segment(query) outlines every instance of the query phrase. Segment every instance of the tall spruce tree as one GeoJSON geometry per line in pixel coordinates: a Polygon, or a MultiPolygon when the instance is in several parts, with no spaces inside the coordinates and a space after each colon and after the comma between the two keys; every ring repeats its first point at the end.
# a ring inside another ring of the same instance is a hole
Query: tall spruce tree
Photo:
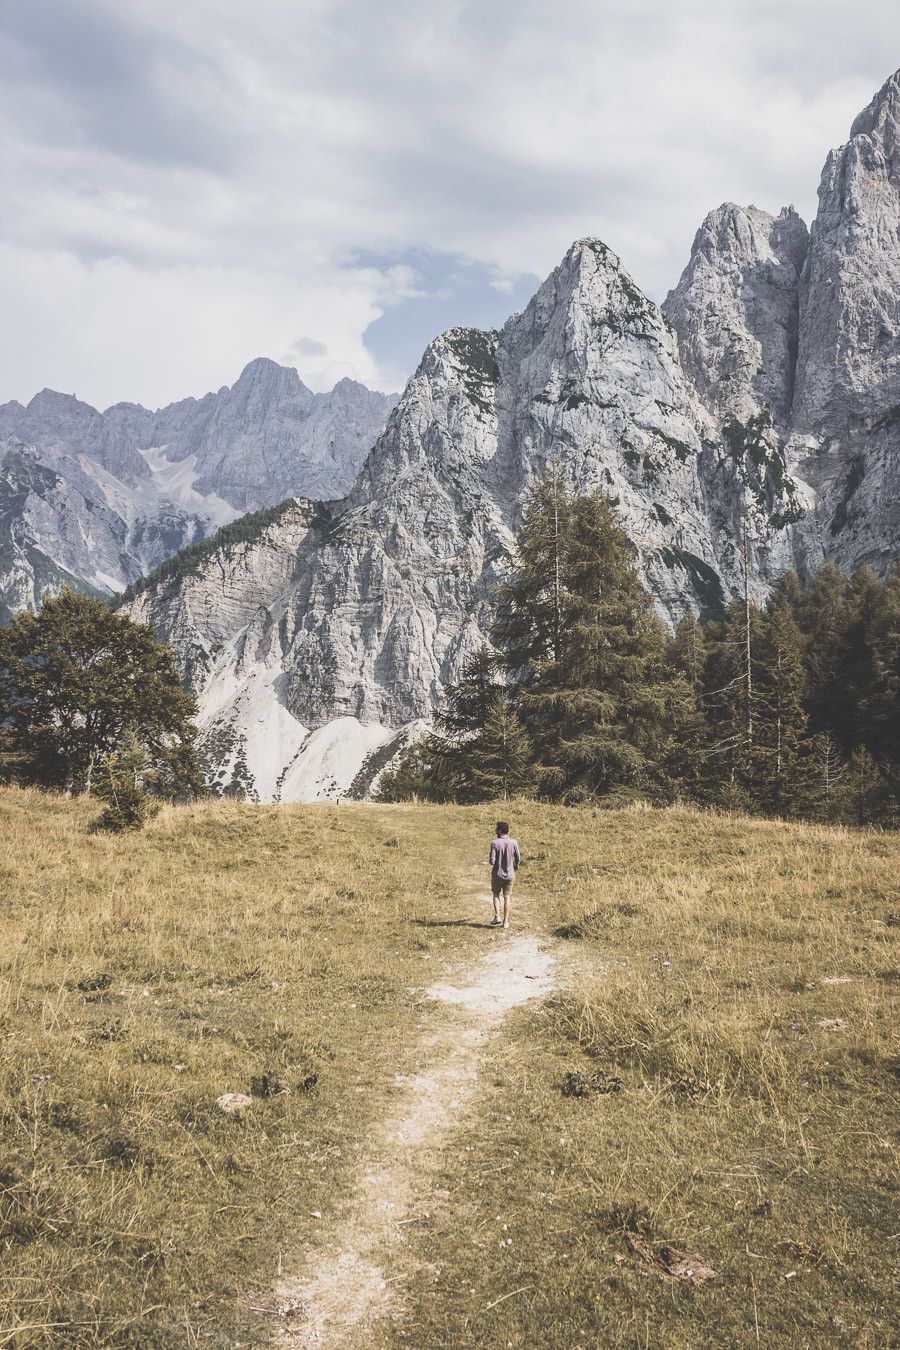
{"type": "Polygon", "coordinates": [[[709,652],[703,626],[692,612],[688,611],[678,623],[669,647],[668,660],[675,674],[681,677],[689,694],[689,702],[683,708],[680,720],[680,733],[673,745],[673,776],[680,792],[693,799],[703,799],[706,795],[707,769],[710,729],[706,714],[704,687],[709,652]]]}
{"type": "Polygon", "coordinates": [[[853,746],[864,745],[876,759],[889,758],[895,761],[900,757],[900,570],[895,566],[885,583],[880,583],[870,568],[864,565],[853,577],[848,594],[848,620],[844,643],[843,679],[849,706],[849,722],[853,746]]]}
{"type": "Polygon", "coordinates": [[[501,593],[494,641],[504,654],[511,679],[517,682],[520,713],[535,749],[541,793],[571,802],[624,789],[647,791],[664,787],[670,790],[674,743],[692,697],[687,684],[666,662],[667,638],[635,571],[631,546],[617,523],[610,503],[599,492],[579,499],[562,489],[555,476],[548,475],[535,486],[517,542],[517,564],[501,593]]]}
{"type": "Polygon", "coordinates": [[[474,801],[496,800],[528,795],[535,786],[535,773],[531,744],[526,731],[516,712],[509,690],[496,690],[491,699],[484,722],[477,734],[457,751],[457,800],[474,801]]]}
{"type": "Polygon", "coordinates": [[[530,741],[515,709],[512,692],[502,685],[496,656],[483,647],[468,661],[458,682],[445,690],[443,705],[435,720],[435,730],[404,753],[380,781],[379,796],[382,800],[403,800],[415,795],[437,801],[475,802],[529,794],[535,781],[530,741]]]}
{"type": "Polygon", "coordinates": [[[812,734],[829,733],[835,737],[848,753],[852,743],[852,729],[848,720],[848,706],[846,692],[847,631],[849,622],[848,583],[836,564],[824,562],[812,577],[804,589],[798,621],[804,636],[808,691],[807,706],[812,734]]]}
{"type": "Polygon", "coordinates": [[[756,715],[758,698],[755,689],[755,654],[758,648],[762,616],[756,607],[742,599],[732,601],[721,621],[707,627],[707,640],[709,651],[705,675],[704,705],[710,729],[707,759],[707,777],[710,794],[730,805],[750,806],[754,789],[756,715]]]}
{"type": "Polygon", "coordinates": [[[757,712],[755,742],[753,749],[753,794],[756,802],[779,815],[801,815],[806,801],[809,784],[808,763],[803,757],[807,735],[807,717],[805,705],[806,679],[803,638],[786,597],[781,592],[768,604],[760,628],[756,667],[757,712]]]}

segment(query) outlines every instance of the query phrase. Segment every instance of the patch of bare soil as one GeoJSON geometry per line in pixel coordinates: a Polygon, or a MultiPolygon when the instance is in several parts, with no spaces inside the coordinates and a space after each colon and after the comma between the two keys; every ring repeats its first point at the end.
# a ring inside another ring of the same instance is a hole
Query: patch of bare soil
{"type": "Polygon", "coordinates": [[[555,986],[554,961],[548,949],[533,937],[498,931],[488,953],[467,969],[465,978],[435,984],[425,991],[429,998],[446,1006],[447,1016],[419,1047],[420,1071],[398,1081],[399,1093],[395,1109],[377,1133],[351,1205],[339,1224],[308,1257],[305,1270],[287,1274],[277,1283],[272,1310],[279,1325],[278,1343],[287,1350],[368,1345],[368,1330],[377,1319],[388,1315],[403,1290],[393,1266],[402,1262],[405,1227],[430,1200],[435,1152],[474,1095],[483,1058],[506,1013],[525,1002],[545,996],[555,986]]]}

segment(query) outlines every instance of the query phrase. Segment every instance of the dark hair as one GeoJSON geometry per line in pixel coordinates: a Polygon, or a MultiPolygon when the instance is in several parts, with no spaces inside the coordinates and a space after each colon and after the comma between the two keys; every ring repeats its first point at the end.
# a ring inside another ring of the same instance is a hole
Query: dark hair
{"type": "Polygon", "coordinates": [[[498,834],[509,834],[509,826],[508,822],[502,821],[498,821],[496,824],[496,830],[498,834]]]}

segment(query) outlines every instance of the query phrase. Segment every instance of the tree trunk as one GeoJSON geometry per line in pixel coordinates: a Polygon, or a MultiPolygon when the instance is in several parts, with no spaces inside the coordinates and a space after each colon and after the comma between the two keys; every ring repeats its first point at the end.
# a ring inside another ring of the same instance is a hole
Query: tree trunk
{"type": "Polygon", "coordinates": [[[744,639],[744,729],[747,747],[748,761],[752,754],[753,737],[752,686],[751,655],[751,623],[749,589],[748,546],[746,522],[745,521],[743,535],[743,565],[745,626],[744,639]]]}

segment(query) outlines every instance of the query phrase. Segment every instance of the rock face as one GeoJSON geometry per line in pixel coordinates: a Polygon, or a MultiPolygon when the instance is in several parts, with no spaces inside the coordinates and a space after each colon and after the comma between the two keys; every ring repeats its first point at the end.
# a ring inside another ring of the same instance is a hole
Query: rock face
{"type": "MultiPolygon", "coordinates": [[[[128,608],[173,644],[199,697],[201,731],[211,779],[219,789],[267,802],[364,793],[401,741],[413,737],[489,630],[491,589],[506,567],[529,486],[552,460],[577,490],[603,489],[616,507],[660,612],[672,622],[687,609],[716,613],[743,585],[739,540],[746,540],[751,593],[761,601],[778,574],[832,557],[849,570],[866,561],[883,571],[897,552],[900,418],[900,211],[897,75],[853,125],[850,143],[828,158],[811,236],[791,208],[778,215],[726,205],[706,218],[685,273],[661,311],[643,296],[611,250],[594,238],[577,242],[526,307],[498,332],[453,328],[431,344],[345,498],[322,504],[292,498],[241,545],[214,545],[144,590],[128,608]]],[[[266,479],[281,472],[266,447],[286,421],[314,422],[307,391],[289,376],[256,362],[211,413],[179,405],[152,433],[165,446],[166,473],[184,464],[193,491],[212,485],[229,502],[257,503],[262,478],[241,457],[263,458],[266,479]],[[237,446],[228,429],[248,419],[263,431],[237,446]],[[216,459],[222,441],[236,448],[216,459]]],[[[140,409],[117,413],[136,424],[140,409]]]]}
{"type": "Polygon", "coordinates": [[[65,581],[107,594],[115,593],[183,547],[245,511],[273,505],[296,493],[322,499],[345,494],[396,399],[345,379],[327,394],[312,394],[295,371],[261,358],[248,365],[234,386],[152,412],[133,404],[118,404],[102,413],[71,396],[44,389],[25,407],[13,401],[0,407],[0,622],[6,610],[35,607],[65,581]]]}
{"type": "Polygon", "coordinates": [[[804,525],[803,540],[810,555],[831,557],[848,571],[865,562],[882,572],[896,556],[900,521],[900,72],[896,72],[853,123],[849,143],[828,155],[819,187],[819,204],[801,284],[799,350],[793,417],[792,460],[817,491],[816,510],[804,525]]]}
{"type": "Polygon", "coordinates": [[[682,362],[708,409],[721,416],[730,415],[744,423],[767,408],[777,428],[786,428],[790,422],[798,341],[800,279],[808,247],[808,229],[791,206],[775,217],[753,206],[744,209],[728,202],[709,214],[695,237],[688,265],[677,287],[666,297],[662,311],[678,333],[682,362]]]}
{"type": "Polygon", "coordinates": [[[432,342],[347,498],[317,512],[299,502],[236,556],[211,555],[197,574],[170,579],[140,595],[130,608],[180,651],[200,696],[203,740],[219,785],[265,800],[313,797],[364,789],[395,744],[433,711],[446,685],[487,635],[492,589],[506,563],[529,485],[553,459],[579,491],[600,487],[613,498],[662,611],[673,620],[688,607],[714,612],[742,583],[735,537],[743,520],[751,537],[752,585],[758,596],[791,561],[789,522],[802,510],[803,488],[791,479],[778,449],[723,438],[680,366],[674,333],[603,243],[588,238],[576,243],[526,307],[497,333],[454,328],[432,342]]]}

